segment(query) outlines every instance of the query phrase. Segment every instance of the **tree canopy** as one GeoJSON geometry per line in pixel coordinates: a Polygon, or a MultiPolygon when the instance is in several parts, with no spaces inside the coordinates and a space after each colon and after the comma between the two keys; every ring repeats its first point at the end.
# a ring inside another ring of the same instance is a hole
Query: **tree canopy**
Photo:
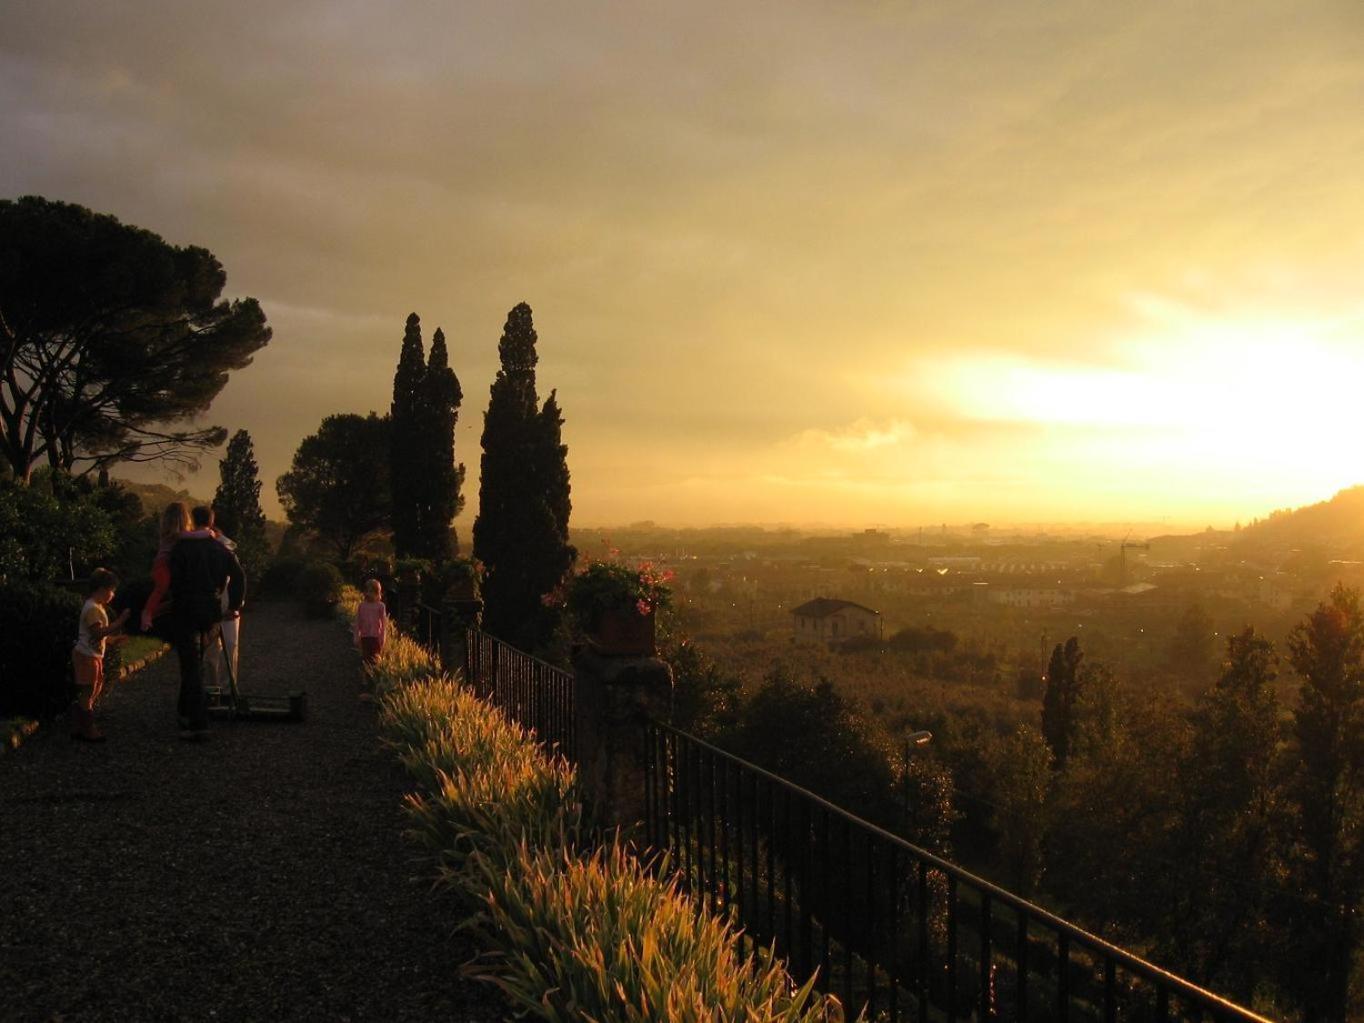
{"type": "Polygon", "coordinates": [[[450,367],[444,332],[438,327],[433,335],[429,359],[424,359],[419,316],[414,312],[408,317],[394,381],[391,409],[391,458],[392,520],[395,550],[399,556],[413,556],[440,562],[452,554],[451,524],[464,503],[460,492],[464,476],[464,466],[455,464],[454,433],[463,393],[457,377],[450,367]]]}
{"type": "Polygon", "coordinates": [[[422,385],[425,374],[425,355],[419,316],[414,312],[408,316],[394,380],[390,416],[390,481],[392,504],[392,525],[395,550],[399,556],[413,556],[419,548],[422,529],[422,485],[419,453],[422,385]]]}
{"type": "Polygon", "coordinates": [[[1078,722],[1076,711],[1084,681],[1078,672],[1083,656],[1077,637],[1072,637],[1063,645],[1057,644],[1051,656],[1043,698],[1042,733],[1051,749],[1057,768],[1064,767],[1077,734],[1078,722]]]}
{"type": "Polygon", "coordinates": [[[65,471],[86,471],[119,462],[159,460],[194,468],[198,453],[225,440],[222,427],[192,425],[223,389],[230,371],[244,368],[272,336],[256,300],[220,301],[227,277],[219,261],[204,247],[170,245],[157,235],[77,205],[31,196],[0,203],[0,447],[15,476],[25,481],[40,461],[65,471]]]}
{"type": "Polygon", "coordinates": [[[215,493],[213,503],[218,528],[237,543],[240,560],[253,572],[262,567],[267,548],[265,528],[266,520],[259,499],[261,488],[252,440],[247,430],[238,430],[228,443],[226,455],[220,462],[220,484],[215,493]]]}
{"type": "Polygon", "coordinates": [[[388,468],[389,448],[389,419],[371,412],[367,417],[356,414],[339,414],[324,418],[317,433],[304,439],[295,453],[290,471],[278,478],[277,491],[290,522],[306,530],[333,547],[341,560],[348,560],[364,541],[388,526],[390,507],[388,468]]]}
{"type": "Polygon", "coordinates": [[[536,388],[536,336],[530,307],[523,302],[510,310],[499,345],[501,366],[494,381],[484,425],[479,514],[474,525],[474,554],[484,565],[485,626],[493,633],[528,650],[548,643],[555,619],[541,598],[553,590],[573,562],[577,552],[568,544],[569,478],[560,430],[563,421],[554,394],[540,408],[536,388]]]}

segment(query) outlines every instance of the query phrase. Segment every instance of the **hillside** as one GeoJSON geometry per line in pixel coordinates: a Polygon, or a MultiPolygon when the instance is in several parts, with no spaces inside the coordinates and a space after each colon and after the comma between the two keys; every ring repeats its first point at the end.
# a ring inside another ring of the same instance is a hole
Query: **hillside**
{"type": "Polygon", "coordinates": [[[209,499],[193,495],[182,489],[178,490],[161,483],[136,482],[117,478],[115,482],[124,489],[136,495],[141,502],[144,514],[149,516],[157,514],[168,504],[174,501],[182,501],[191,506],[211,504],[209,499]]]}
{"type": "Polygon", "coordinates": [[[1356,558],[1364,553],[1364,485],[1358,485],[1341,491],[1329,500],[1295,509],[1276,511],[1266,519],[1255,522],[1244,528],[1234,537],[1233,546],[1242,551],[1274,549],[1316,549],[1329,551],[1336,558],[1356,558]]]}

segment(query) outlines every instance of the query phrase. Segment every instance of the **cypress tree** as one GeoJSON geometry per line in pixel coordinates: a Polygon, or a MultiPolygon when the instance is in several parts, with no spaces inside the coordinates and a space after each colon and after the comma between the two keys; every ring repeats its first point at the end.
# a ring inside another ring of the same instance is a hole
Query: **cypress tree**
{"type": "MultiPolygon", "coordinates": [[[[537,484],[548,512],[543,533],[539,535],[540,546],[532,565],[536,586],[542,594],[550,592],[572,567],[576,557],[576,550],[569,542],[569,521],[571,510],[571,490],[567,459],[567,446],[562,443],[562,416],[557,401],[557,391],[551,391],[536,419],[534,433],[537,450],[535,457],[537,484]]],[[[558,623],[558,612],[540,602],[537,640],[542,644],[548,641],[558,623]]]]}
{"type": "Polygon", "coordinates": [[[1292,907],[1287,923],[1300,959],[1296,972],[1308,1020],[1343,1020],[1352,1015],[1350,1001],[1358,967],[1356,953],[1364,939],[1364,831],[1358,824],[1364,816],[1364,652],[1364,612],[1358,592],[1338,583],[1328,598],[1288,638],[1289,661],[1302,681],[1293,720],[1300,762],[1291,783],[1291,795],[1296,807],[1296,880],[1301,890],[1311,894],[1315,905],[1292,907]]]}
{"type": "Polygon", "coordinates": [[[408,316],[394,382],[390,418],[390,469],[391,521],[395,551],[401,557],[418,556],[421,548],[423,471],[421,448],[423,393],[426,368],[419,316],[414,312],[408,316]]]}
{"type": "Polygon", "coordinates": [[[560,441],[561,416],[554,395],[539,409],[535,378],[537,338],[529,305],[522,303],[510,310],[499,345],[500,368],[493,384],[483,432],[479,514],[474,525],[474,555],[484,564],[485,628],[514,645],[531,650],[544,645],[556,619],[545,610],[540,597],[552,590],[572,560],[572,549],[567,546],[569,495],[566,450],[560,441]]]}
{"type": "Polygon", "coordinates": [[[1065,767],[1076,732],[1077,723],[1075,709],[1079,701],[1082,682],[1077,672],[1083,656],[1076,637],[1071,637],[1063,646],[1059,644],[1055,647],[1050,660],[1046,687],[1043,697],[1042,732],[1053,753],[1057,770],[1065,767]]]}
{"type": "Polygon", "coordinates": [[[220,462],[220,483],[212,500],[218,529],[238,543],[242,562],[250,570],[261,568],[267,550],[264,515],[259,498],[261,488],[252,440],[247,430],[236,431],[229,442],[225,456],[220,462]]]}
{"type": "Polygon", "coordinates": [[[464,467],[454,462],[455,429],[463,394],[457,376],[449,366],[444,332],[438,327],[434,333],[422,388],[422,417],[426,422],[417,443],[425,464],[421,478],[420,529],[417,547],[421,556],[436,561],[446,560],[451,555],[451,525],[463,504],[460,491],[464,475],[464,467]]]}

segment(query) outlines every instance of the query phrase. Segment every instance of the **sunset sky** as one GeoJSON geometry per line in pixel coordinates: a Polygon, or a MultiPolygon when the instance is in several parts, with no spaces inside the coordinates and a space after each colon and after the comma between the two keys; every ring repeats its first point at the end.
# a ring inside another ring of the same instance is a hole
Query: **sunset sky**
{"type": "MultiPolygon", "coordinates": [[[[559,389],[578,524],[772,522],[897,526],[939,521],[1138,520],[1223,524],[1321,498],[1364,479],[1364,11],[1359,2],[917,2],[837,0],[657,3],[99,3],[7,2],[0,46],[0,197],[33,193],[73,201],[216,253],[228,272],[228,295],[258,297],[275,331],[271,345],[229,383],[208,419],[254,435],[270,514],[278,514],[273,485],[302,438],[330,412],[387,410],[405,315],[445,329],[465,394],[457,445],[474,507],[479,434],[506,310],[528,300],[540,335],[540,390],[559,389]]],[[[207,496],[217,482],[215,455],[189,488],[207,496]]]]}

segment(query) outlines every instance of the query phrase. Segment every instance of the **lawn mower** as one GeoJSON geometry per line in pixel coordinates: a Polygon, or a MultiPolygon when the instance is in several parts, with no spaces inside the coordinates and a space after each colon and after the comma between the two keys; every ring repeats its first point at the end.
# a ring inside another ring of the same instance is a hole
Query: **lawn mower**
{"type": "MultiPolygon", "coordinates": [[[[307,710],[307,695],[305,691],[292,692],[285,695],[250,695],[240,692],[237,681],[237,648],[241,620],[233,618],[224,620],[216,630],[219,650],[223,658],[223,669],[229,683],[225,689],[220,685],[206,687],[205,691],[209,713],[217,717],[224,717],[236,720],[255,720],[300,722],[305,719],[307,710]]],[[[211,644],[204,644],[204,649],[211,649],[211,644]]]]}

